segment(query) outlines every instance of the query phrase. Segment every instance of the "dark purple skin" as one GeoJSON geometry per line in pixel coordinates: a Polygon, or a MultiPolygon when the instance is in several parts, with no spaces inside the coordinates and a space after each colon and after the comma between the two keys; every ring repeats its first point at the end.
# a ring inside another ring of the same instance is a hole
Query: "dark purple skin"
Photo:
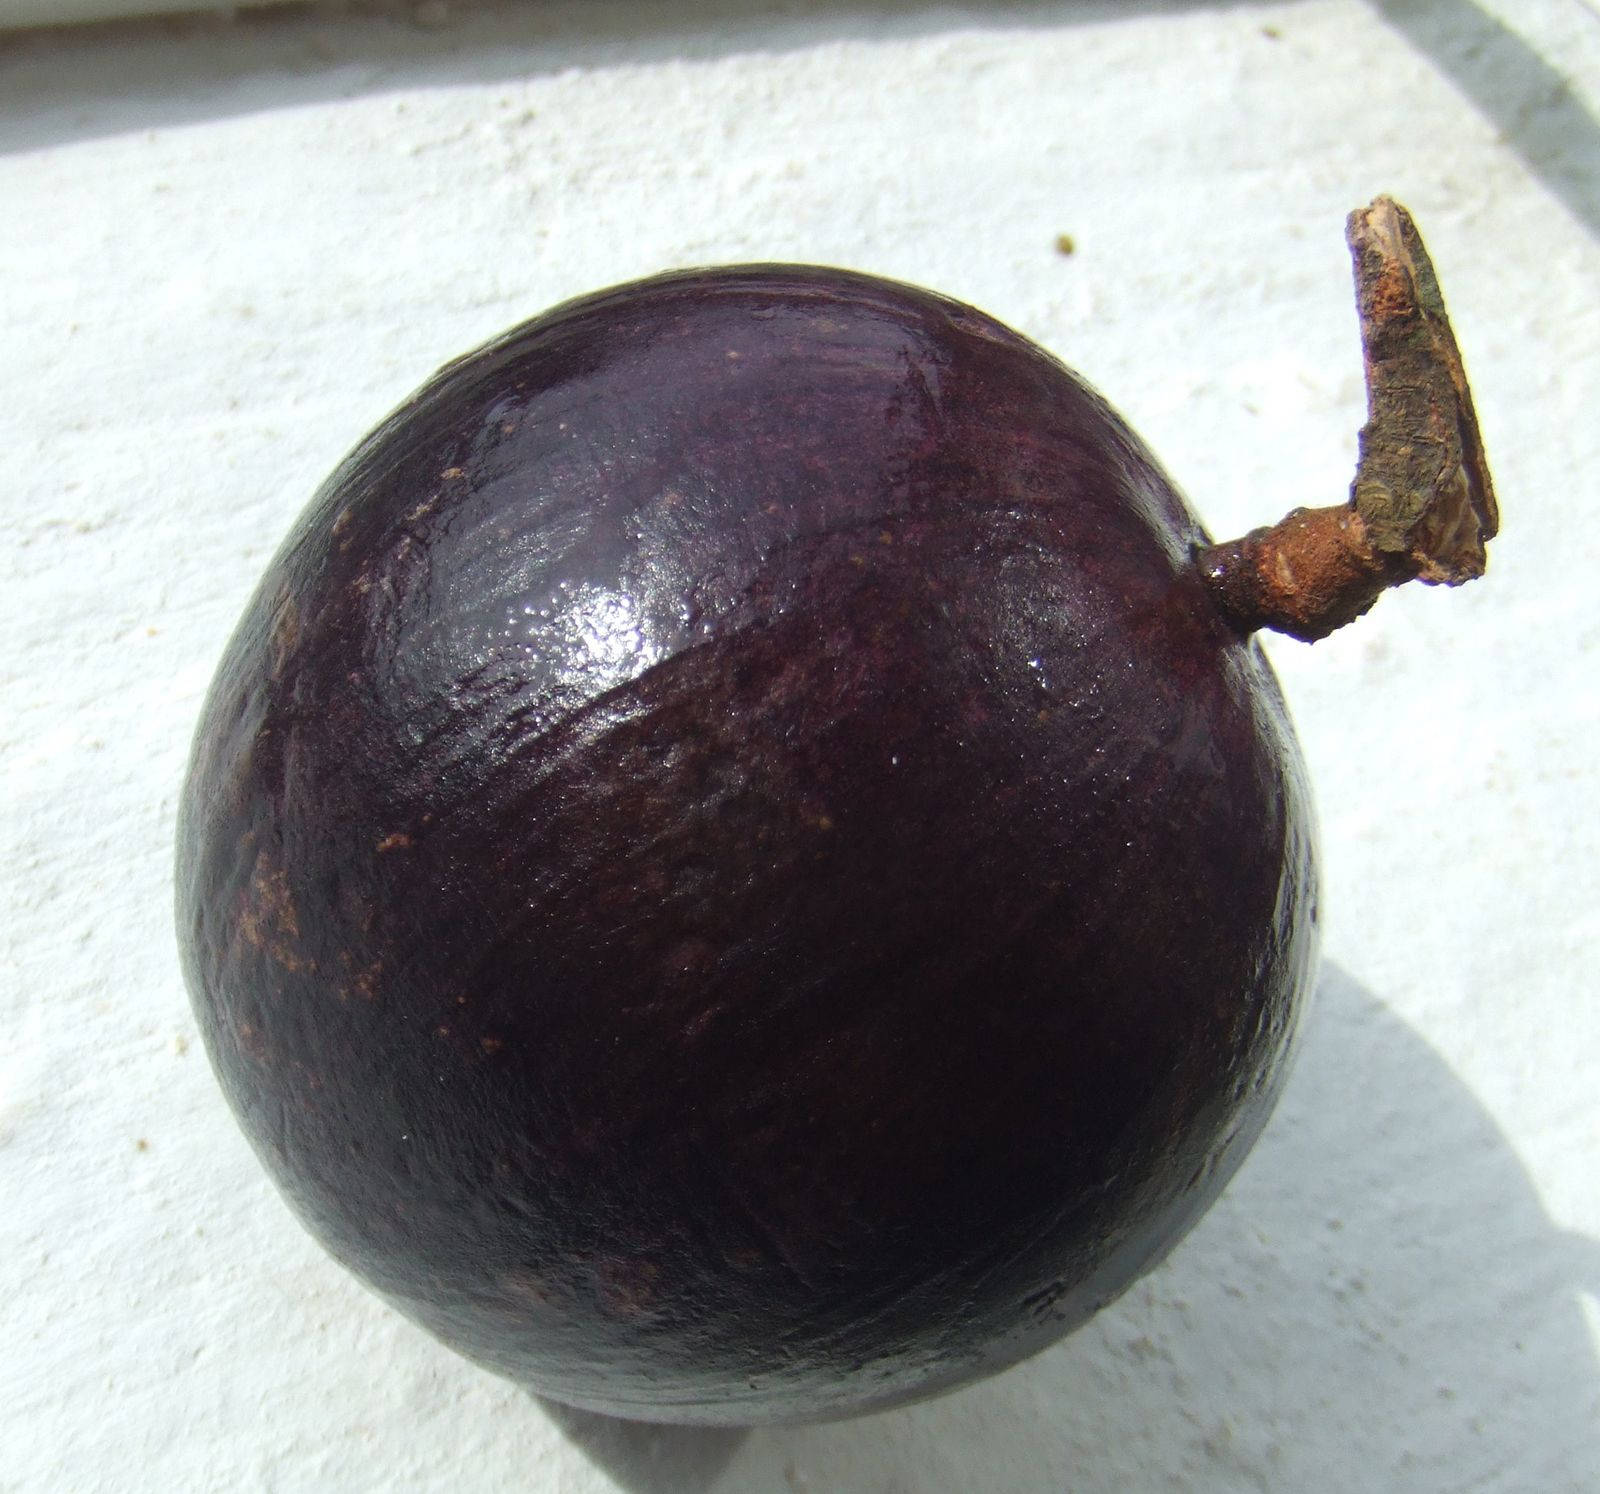
{"type": "Polygon", "coordinates": [[[709,1423],[821,1420],[917,1398],[1008,1366],[1074,1328],[1159,1259],[1210,1203],[1264,1124],[1280,1082],[1315,954],[1313,844],[1302,771],[1274,678],[1257,646],[1221,620],[1191,559],[1205,533],[1139,441],[1101,399],[1038,347],[970,308],[905,286],[835,270],[763,266],[668,275],[567,304],[443,370],[345,461],[297,524],[230,642],[204,711],[181,808],[177,885],[184,966],[209,1051],[241,1124],[292,1207],[340,1262],[455,1350],[562,1402],[632,1418],[709,1423]]]}

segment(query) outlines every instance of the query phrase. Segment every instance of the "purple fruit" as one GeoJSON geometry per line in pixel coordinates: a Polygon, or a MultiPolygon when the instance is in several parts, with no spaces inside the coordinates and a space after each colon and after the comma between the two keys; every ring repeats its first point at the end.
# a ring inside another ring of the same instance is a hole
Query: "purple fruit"
{"type": "Polygon", "coordinates": [[[621,1416],[713,1423],[823,1419],[916,1398],[1006,1366],[1071,1330],[1162,1256],[1215,1196],[1267,1120],[1314,964],[1316,890],[1307,788],[1277,686],[1233,599],[1250,554],[1213,547],[1173,486],[1113,410],[1045,352],[971,308],[913,288],[839,271],[762,265],[664,276],[570,303],[446,368],[362,444],[325,485],[272,564],[225,654],[201,721],[180,815],[177,914],[185,968],[210,1054],[241,1124],[292,1207],[339,1261],[454,1349],[555,1399],[621,1416]]]}

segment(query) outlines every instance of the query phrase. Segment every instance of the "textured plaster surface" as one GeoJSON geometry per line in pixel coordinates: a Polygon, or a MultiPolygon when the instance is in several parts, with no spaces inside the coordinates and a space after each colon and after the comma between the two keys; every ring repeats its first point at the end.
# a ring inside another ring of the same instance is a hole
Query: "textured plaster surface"
{"type": "Polygon", "coordinates": [[[864,1491],[1584,1490],[1600,1479],[1600,605],[1600,418],[1600,20],[1580,0],[1287,0],[1283,3],[739,4],[732,0],[605,1],[359,14],[304,9],[0,36],[0,523],[4,524],[0,1056],[0,1490],[864,1491]],[[1273,643],[1318,790],[1325,857],[1326,966],[1301,1061],[1268,1134],[1215,1210],[1165,1264],[1072,1340],[966,1393],[854,1424],[748,1433],[667,1432],[554,1411],[450,1356],[347,1278],[288,1216],[234,1127],[195,1036],[170,930],[172,811],[202,690],[255,578],[313,487],[353,441],[442,361],[570,294],[672,266],[750,259],[831,261],[917,281],[973,301],[1039,339],[1097,383],[1154,445],[1219,536],[1343,494],[1352,469],[1362,390],[1341,220],[1380,190],[1409,203],[1430,241],[1475,385],[1507,522],[1485,582],[1454,595],[1414,588],[1316,648],[1273,643]]]}

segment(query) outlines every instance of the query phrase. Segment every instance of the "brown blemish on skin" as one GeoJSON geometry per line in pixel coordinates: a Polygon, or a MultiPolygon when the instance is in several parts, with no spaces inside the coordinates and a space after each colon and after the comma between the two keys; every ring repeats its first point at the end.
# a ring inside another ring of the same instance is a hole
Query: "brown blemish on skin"
{"type": "Polygon", "coordinates": [[[240,1022],[235,1030],[238,1045],[241,1050],[258,1063],[265,1063],[267,1056],[265,1040],[256,1028],[248,1022],[240,1022]]]}
{"type": "Polygon", "coordinates": [[[358,975],[353,983],[355,991],[364,1001],[375,1001],[378,997],[377,980],[382,973],[384,961],[380,958],[372,963],[358,975]]]}
{"type": "Polygon", "coordinates": [[[602,1308],[611,1315],[624,1318],[636,1318],[651,1310],[656,1302],[659,1267],[650,1261],[607,1257],[597,1262],[594,1271],[595,1290],[602,1308]]]}
{"type": "Polygon", "coordinates": [[[497,1285],[504,1295],[517,1303],[531,1306],[547,1304],[551,1299],[552,1293],[545,1281],[538,1273],[528,1268],[514,1268],[498,1276],[497,1285]]]}
{"type": "Polygon", "coordinates": [[[239,937],[289,970],[298,973],[315,967],[301,955],[297,942],[300,936],[300,924],[284,867],[268,851],[258,852],[249,888],[244,895],[237,922],[239,937]]]}
{"type": "Polygon", "coordinates": [[[288,661],[300,636],[300,615],[298,606],[293,597],[283,593],[273,626],[269,645],[270,657],[269,666],[270,676],[274,679],[281,678],[288,661]]]}

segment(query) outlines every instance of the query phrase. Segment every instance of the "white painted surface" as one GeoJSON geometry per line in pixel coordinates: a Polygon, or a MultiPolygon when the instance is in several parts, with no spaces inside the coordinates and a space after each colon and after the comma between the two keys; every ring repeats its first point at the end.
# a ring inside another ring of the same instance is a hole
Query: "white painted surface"
{"type": "Polygon", "coordinates": [[[0,1488],[10,1490],[1020,1491],[1071,1490],[1581,1490],[1600,1486],[1600,771],[1600,548],[1594,516],[1600,457],[1600,24],[1579,0],[1290,0],[1277,4],[784,5],[603,0],[381,19],[294,13],[0,38],[0,452],[4,452],[4,981],[0,1021],[0,1488]],[[569,294],[672,265],[766,257],[844,263],[925,283],[977,303],[1040,339],[1100,385],[1153,443],[1219,534],[1345,490],[1362,406],[1342,215],[1383,189],[1411,204],[1430,240],[1473,375],[1508,523],[1485,583],[1451,595],[1414,588],[1315,650],[1274,644],[1319,790],[1326,852],[1328,963],[1304,1058],[1270,1132],[1222,1202],[1168,1263],[1076,1338],[998,1380],[938,1402],[852,1424],[742,1435],[668,1432],[560,1417],[442,1351],[347,1279],[288,1217],[235,1129],[200,1051],[175,962],[169,912],[172,809],[202,689],[255,577],[317,481],[351,443],[438,363],[569,294]]]}

